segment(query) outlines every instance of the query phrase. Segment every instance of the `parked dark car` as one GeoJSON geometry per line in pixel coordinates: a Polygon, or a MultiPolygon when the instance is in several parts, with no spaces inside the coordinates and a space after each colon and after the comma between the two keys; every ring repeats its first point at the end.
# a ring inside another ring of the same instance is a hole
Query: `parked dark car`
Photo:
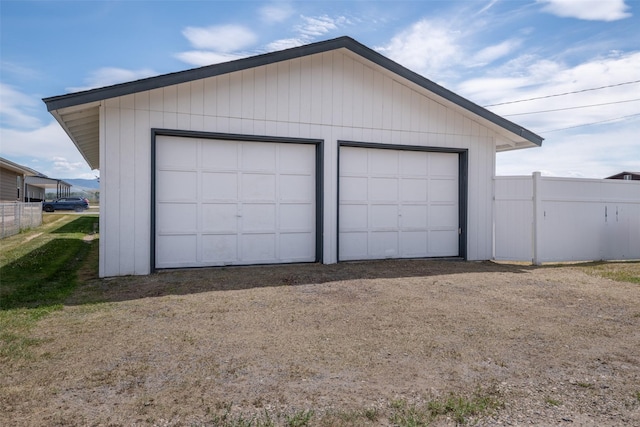
{"type": "Polygon", "coordinates": [[[52,212],[56,210],[73,210],[77,212],[83,211],[89,208],[89,204],[87,199],[78,197],[65,197],[67,198],[62,198],[52,201],[47,201],[43,202],[43,210],[47,212],[52,212]]]}

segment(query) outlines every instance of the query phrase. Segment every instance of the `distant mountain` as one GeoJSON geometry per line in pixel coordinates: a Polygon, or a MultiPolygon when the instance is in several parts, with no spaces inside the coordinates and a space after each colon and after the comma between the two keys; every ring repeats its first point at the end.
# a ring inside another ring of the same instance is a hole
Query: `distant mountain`
{"type": "Polygon", "coordinates": [[[96,179],[64,179],[62,180],[72,185],[72,191],[76,191],[99,190],[99,181],[96,179]]]}

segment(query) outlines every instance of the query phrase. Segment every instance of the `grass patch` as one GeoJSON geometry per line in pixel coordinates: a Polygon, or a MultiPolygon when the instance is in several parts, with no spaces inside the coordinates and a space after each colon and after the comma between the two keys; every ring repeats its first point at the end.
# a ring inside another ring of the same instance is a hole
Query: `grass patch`
{"type": "Polygon", "coordinates": [[[420,406],[414,405],[408,405],[403,400],[392,402],[392,413],[389,419],[394,425],[412,427],[427,426],[438,417],[445,416],[449,417],[459,424],[466,424],[470,418],[489,413],[503,405],[499,401],[497,391],[493,389],[487,390],[478,389],[472,396],[463,396],[451,394],[445,398],[430,401],[425,405],[420,406]]]}
{"type": "Polygon", "coordinates": [[[640,284],[640,262],[600,262],[598,263],[592,263],[584,267],[591,273],[598,276],[616,281],[640,284]]]}
{"type": "Polygon", "coordinates": [[[229,427],[305,427],[310,426],[343,427],[383,425],[391,425],[399,427],[414,427],[429,426],[439,418],[448,417],[458,425],[467,424],[474,417],[485,415],[502,406],[498,399],[497,393],[494,389],[485,390],[479,389],[470,396],[460,396],[453,393],[444,398],[433,400],[421,405],[411,405],[401,398],[390,403],[388,412],[373,408],[342,411],[338,410],[316,413],[313,409],[301,410],[291,413],[282,412],[270,413],[265,410],[263,414],[248,416],[244,414],[233,414],[231,410],[231,404],[216,405],[218,412],[210,416],[210,420],[214,426],[229,427]]]}
{"type": "Polygon", "coordinates": [[[548,405],[556,407],[561,405],[561,401],[560,401],[549,396],[546,396],[544,400],[548,405]]]}
{"type": "Polygon", "coordinates": [[[0,358],[29,358],[29,348],[41,342],[28,337],[30,330],[37,321],[50,313],[61,309],[64,301],[78,287],[77,272],[97,240],[87,243],[82,238],[92,232],[98,220],[95,216],[56,215],[46,216],[47,220],[41,227],[3,240],[0,250],[0,279],[2,283],[0,290],[0,358]]]}

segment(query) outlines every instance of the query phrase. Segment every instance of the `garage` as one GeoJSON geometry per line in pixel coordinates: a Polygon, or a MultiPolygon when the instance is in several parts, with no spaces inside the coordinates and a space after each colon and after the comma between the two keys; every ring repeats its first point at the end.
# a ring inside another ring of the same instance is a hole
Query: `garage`
{"type": "Polygon", "coordinates": [[[316,262],[320,255],[316,239],[318,234],[316,156],[317,144],[260,140],[243,140],[236,136],[223,139],[219,136],[202,138],[200,134],[184,133],[183,136],[159,134],[155,139],[155,268],[172,268],[304,262],[316,262]]]}
{"type": "Polygon", "coordinates": [[[331,264],[339,261],[396,258],[455,257],[471,260],[490,260],[493,255],[495,152],[541,146],[542,137],[483,108],[346,36],[297,47],[45,99],[48,110],[64,129],[92,168],[100,169],[100,277],[149,274],[159,269],[172,268],[310,262],[331,264]]]}
{"type": "Polygon", "coordinates": [[[460,203],[460,171],[461,157],[466,158],[466,153],[429,151],[423,148],[374,145],[365,146],[343,143],[340,148],[339,169],[339,261],[392,258],[412,258],[461,256],[460,247],[464,218],[461,214],[460,203]]]}

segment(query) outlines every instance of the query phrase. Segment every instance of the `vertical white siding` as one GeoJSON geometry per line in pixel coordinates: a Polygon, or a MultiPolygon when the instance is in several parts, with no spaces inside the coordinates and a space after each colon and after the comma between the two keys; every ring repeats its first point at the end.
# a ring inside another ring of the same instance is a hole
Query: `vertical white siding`
{"type": "Polygon", "coordinates": [[[102,110],[101,161],[101,218],[102,224],[100,274],[104,276],[149,273],[150,233],[151,127],[161,128],[288,137],[324,139],[324,262],[336,262],[336,240],[337,140],[469,149],[467,255],[469,259],[489,259],[492,255],[492,206],[495,145],[498,136],[462,111],[398,76],[345,51],[333,51],[177,85],[105,101],[102,110]]]}

